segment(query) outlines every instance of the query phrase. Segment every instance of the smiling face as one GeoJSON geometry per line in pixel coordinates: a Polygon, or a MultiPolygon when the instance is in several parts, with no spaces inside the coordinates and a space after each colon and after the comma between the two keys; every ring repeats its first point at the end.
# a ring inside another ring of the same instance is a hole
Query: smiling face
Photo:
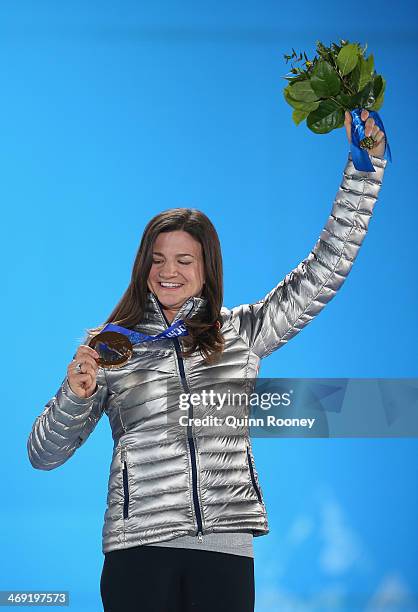
{"type": "Polygon", "coordinates": [[[194,239],[188,232],[181,230],[166,232],[160,232],[154,242],[153,251],[153,260],[148,279],[148,287],[157,297],[163,306],[164,312],[170,322],[174,319],[175,314],[188,299],[193,296],[200,296],[204,282],[204,268],[202,248],[200,242],[194,239]]]}

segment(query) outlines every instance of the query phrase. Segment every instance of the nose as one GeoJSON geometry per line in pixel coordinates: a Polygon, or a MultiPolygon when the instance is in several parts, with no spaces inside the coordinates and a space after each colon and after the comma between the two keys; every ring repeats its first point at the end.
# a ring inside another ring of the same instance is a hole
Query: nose
{"type": "Polygon", "coordinates": [[[178,276],[177,275],[177,266],[175,262],[166,262],[159,271],[159,277],[163,279],[167,279],[178,276]]]}

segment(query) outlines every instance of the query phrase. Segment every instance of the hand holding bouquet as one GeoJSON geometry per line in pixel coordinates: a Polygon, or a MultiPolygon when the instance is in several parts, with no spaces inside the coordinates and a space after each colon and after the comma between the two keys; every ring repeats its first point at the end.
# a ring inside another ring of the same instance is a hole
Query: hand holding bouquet
{"type": "MultiPolygon", "coordinates": [[[[369,112],[366,110],[362,110],[360,118],[365,123],[364,128],[365,138],[371,140],[366,143],[370,146],[366,146],[369,154],[378,157],[383,157],[386,149],[386,141],[384,133],[375,122],[373,118],[369,116],[369,112]]],[[[345,119],[344,123],[349,143],[351,144],[352,140],[351,131],[352,133],[352,117],[350,111],[345,111],[345,119]]],[[[362,146],[360,142],[360,147],[362,146]]]]}

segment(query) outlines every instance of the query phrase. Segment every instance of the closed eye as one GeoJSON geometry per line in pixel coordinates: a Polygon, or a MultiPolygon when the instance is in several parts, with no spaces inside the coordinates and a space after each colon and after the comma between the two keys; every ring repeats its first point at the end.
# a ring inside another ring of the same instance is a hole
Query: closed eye
{"type": "MultiPolygon", "coordinates": [[[[185,265],[189,265],[193,262],[189,261],[187,262],[183,261],[179,261],[180,264],[185,265]]],[[[159,264],[164,262],[161,260],[153,260],[154,265],[155,264],[159,264]]]]}

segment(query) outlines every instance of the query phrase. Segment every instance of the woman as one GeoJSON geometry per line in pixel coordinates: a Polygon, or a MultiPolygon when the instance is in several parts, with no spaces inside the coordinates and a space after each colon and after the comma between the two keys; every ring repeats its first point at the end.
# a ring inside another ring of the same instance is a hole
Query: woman
{"type": "MultiPolygon", "coordinates": [[[[349,156],[342,181],[325,228],[310,255],[259,302],[228,309],[222,306],[222,262],[219,240],[210,220],[196,209],[172,209],[158,215],[146,226],[133,268],[131,284],[107,321],[154,337],[179,321],[184,321],[189,335],[138,343],[130,360],[118,369],[98,368],[98,353],[87,343],[103,326],[91,331],[68,366],[66,379],[35,422],[28,441],[29,459],[35,468],[49,470],[63,464],[88,437],[104,412],[109,416],[114,443],[103,532],[104,562],[101,579],[101,594],[105,612],[254,611],[254,575],[252,538],[269,532],[263,496],[253,458],[250,439],[245,428],[241,435],[178,423],[179,395],[206,389],[210,381],[226,379],[241,387],[258,373],[260,360],[287,342],[321,311],[346,279],[365,236],[384,174],[384,135],[364,110],[361,117],[366,123],[366,135],[373,135],[376,144],[370,152],[376,172],[372,174],[356,171],[349,156]]],[[[188,417],[202,417],[214,408],[201,403],[188,407],[188,417]]],[[[345,124],[349,141],[351,117],[347,112],[345,124]]]]}

